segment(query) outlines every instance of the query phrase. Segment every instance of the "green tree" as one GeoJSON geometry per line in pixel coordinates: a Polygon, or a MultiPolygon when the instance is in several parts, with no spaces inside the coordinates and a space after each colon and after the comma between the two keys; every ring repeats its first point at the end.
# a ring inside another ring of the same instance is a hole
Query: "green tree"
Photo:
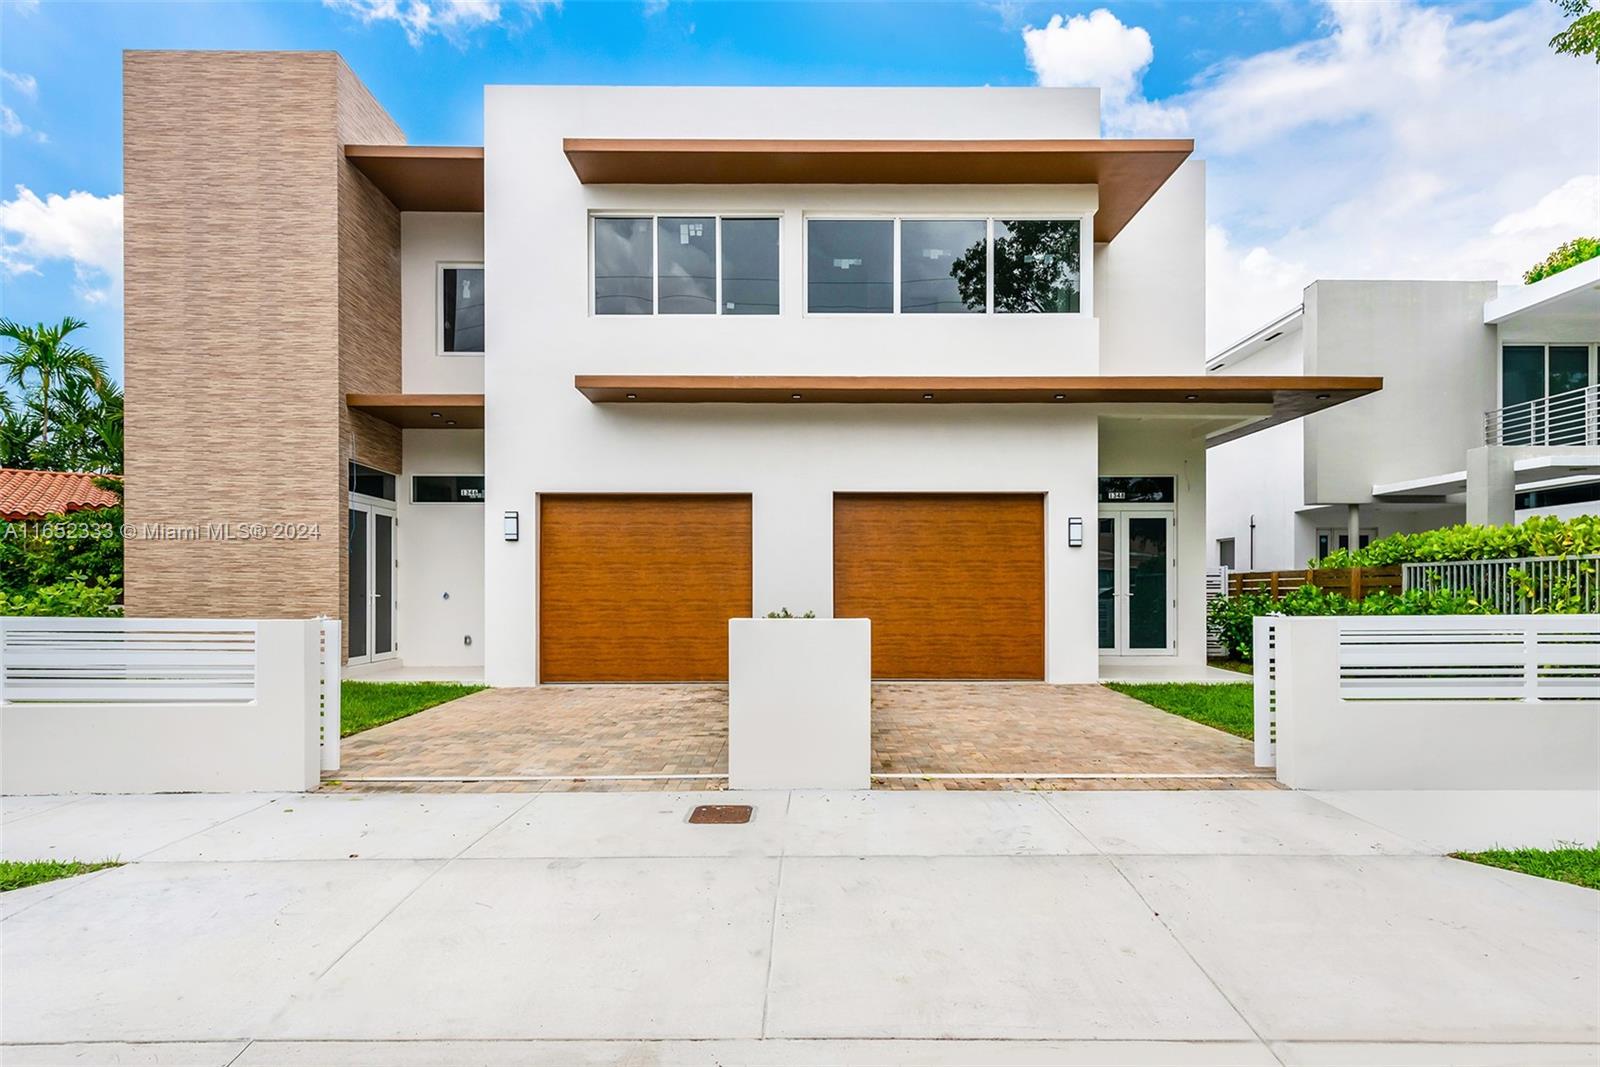
{"type": "Polygon", "coordinates": [[[68,385],[73,379],[86,379],[97,387],[106,381],[106,368],[100,359],[67,339],[70,334],[87,325],[81,320],[65,316],[59,324],[26,326],[9,319],[0,319],[0,336],[13,342],[14,350],[0,355],[0,367],[4,370],[6,382],[22,388],[40,420],[39,438],[42,444],[49,445],[55,408],[54,389],[68,385]]]}
{"type": "Polygon", "coordinates": [[[1600,256],[1600,237],[1578,237],[1559,246],[1544,259],[1526,271],[1522,278],[1526,284],[1531,284],[1583,262],[1600,256]]]}
{"type": "Polygon", "coordinates": [[[1592,56],[1600,64],[1600,11],[1594,8],[1590,0],[1554,0],[1566,16],[1574,20],[1568,26],[1550,40],[1550,44],[1558,53],[1579,56],[1592,56]]]}

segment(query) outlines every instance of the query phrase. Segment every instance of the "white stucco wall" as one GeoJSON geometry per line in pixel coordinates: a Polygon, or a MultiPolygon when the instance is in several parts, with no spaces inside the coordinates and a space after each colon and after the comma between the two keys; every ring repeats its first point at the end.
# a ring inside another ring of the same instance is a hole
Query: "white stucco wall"
{"type": "MultiPolygon", "coordinates": [[[[439,355],[439,303],[437,275],[439,263],[481,262],[483,258],[483,215],[479,213],[407,212],[401,213],[402,364],[403,391],[414,393],[477,393],[483,390],[484,355],[439,355]]],[[[486,299],[493,300],[493,284],[485,274],[486,299]]]]}
{"type": "MultiPolygon", "coordinates": [[[[1305,558],[1300,551],[1296,511],[1304,504],[1304,422],[1294,420],[1207,450],[1207,540],[1205,556],[1207,568],[1218,567],[1217,540],[1232,537],[1235,542],[1236,569],[1279,569],[1300,565],[1305,558]]],[[[1230,361],[1217,375],[1298,375],[1302,373],[1304,332],[1292,327],[1245,360],[1230,361]]]]}
{"type": "Polygon", "coordinates": [[[484,433],[480,430],[403,430],[403,468],[397,489],[397,629],[399,659],[409,666],[476,666],[484,663],[484,549],[485,505],[469,503],[412,503],[411,477],[418,474],[483,474],[484,433]]]}
{"type": "MultiPolygon", "coordinates": [[[[537,494],[567,491],[748,492],[754,499],[754,604],[757,615],[782,604],[828,617],[832,609],[832,493],[857,491],[1041,492],[1047,494],[1047,678],[1056,682],[1095,680],[1095,553],[1065,548],[1067,516],[1095,517],[1099,430],[1089,409],[1030,406],[593,405],[572,388],[577,373],[900,374],[1095,374],[1101,333],[1093,309],[1093,257],[1085,257],[1085,314],[1070,316],[809,316],[803,313],[803,223],[807,215],[841,213],[1004,215],[1011,213],[1091,214],[1098,201],[1095,187],[582,186],[560,149],[563,136],[754,137],[1092,137],[1098,134],[1097,95],[1085,90],[748,90],[492,87],[485,92],[487,331],[493,349],[485,364],[487,504],[484,530],[486,666],[490,684],[533,684],[537,678],[537,494]],[[782,314],[769,317],[594,317],[589,314],[588,219],[591,212],[614,209],[673,212],[770,212],[781,217],[782,314]],[[520,542],[503,541],[500,515],[510,509],[522,514],[520,542]]],[[[1172,332],[1193,331],[1192,351],[1198,356],[1204,321],[1187,310],[1180,304],[1172,332]]],[[[1171,255],[1155,233],[1145,243],[1147,257],[1171,255]]]]}
{"type": "Polygon", "coordinates": [[[1318,281],[1305,290],[1305,373],[1319,375],[1381,375],[1383,390],[1306,418],[1305,482],[1307,503],[1364,503],[1372,500],[1372,485],[1400,482],[1464,469],[1467,449],[1482,445],[1483,414],[1496,405],[1498,362],[1495,330],[1483,324],[1483,305],[1497,291],[1493,282],[1385,281],[1318,281]]]}
{"type": "Polygon", "coordinates": [[[1095,310],[1100,323],[1100,374],[1199,374],[1204,363],[1205,283],[1205,163],[1193,158],[1182,165],[1112,242],[1095,247],[1095,310]]]}

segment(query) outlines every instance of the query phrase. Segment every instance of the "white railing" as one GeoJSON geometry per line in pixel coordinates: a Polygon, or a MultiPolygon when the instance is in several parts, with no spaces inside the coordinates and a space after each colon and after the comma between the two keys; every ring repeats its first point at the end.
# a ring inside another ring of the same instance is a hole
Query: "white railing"
{"type": "Polygon", "coordinates": [[[1401,616],[1340,619],[1338,630],[1338,693],[1342,700],[1510,700],[1595,699],[1600,696],[1600,617],[1590,615],[1462,616],[1401,616]]]}
{"type": "Polygon", "coordinates": [[[1306,617],[1257,619],[1256,715],[1258,752],[1265,737],[1280,782],[1298,789],[1595,789],[1600,780],[1600,615],[1306,617]]]}
{"type": "Polygon", "coordinates": [[[1283,616],[1257,616],[1253,621],[1253,673],[1254,747],[1255,765],[1259,767],[1274,767],[1276,760],[1276,735],[1278,700],[1278,625],[1283,616]]]}
{"type": "Polygon", "coordinates": [[[1564,445],[1593,446],[1600,442],[1600,384],[1560,393],[1486,412],[1484,425],[1485,443],[1489,445],[1564,445]]]}
{"type": "Polygon", "coordinates": [[[0,793],[149,792],[313,789],[322,768],[338,766],[340,630],[337,620],[0,618],[0,793]]]}
{"type": "Polygon", "coordinates": [[[257,636],[255,621],[233,620],[15,617],[0,620],[0,704],[45,703],[182,703],[249,704],[256,700],[257,636]]]}
{"type": "Polygon", "coordinates": [[[1403,589],[1447,590],[1468,593],[1501,614],[1524,614],[1549,610],[1553,605],[1573,603],[1583,612],[1600,613],[1600,555],[1418,563],[1402,564],[1403,589]]]}

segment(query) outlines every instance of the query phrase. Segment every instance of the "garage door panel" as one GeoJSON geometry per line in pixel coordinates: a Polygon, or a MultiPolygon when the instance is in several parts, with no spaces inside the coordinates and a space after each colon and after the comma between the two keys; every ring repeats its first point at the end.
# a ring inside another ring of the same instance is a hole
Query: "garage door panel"
{"type": "Polygon", "coordinates": [[[1044,570],[1043,497],[1036,495],[938,494],[840,494],[834,500],[835,616],[871,618],[873,625],[873,673],[881,678],[1042,678],[1044,673],[1044,570]]]}
{"type": "Polygon", "coordinates": [[[546,682],[719,681],[727,678],[727,620],[751,615],[751,502],[748,496],[544,496],[540,512],[540,678],[546,682]]]}

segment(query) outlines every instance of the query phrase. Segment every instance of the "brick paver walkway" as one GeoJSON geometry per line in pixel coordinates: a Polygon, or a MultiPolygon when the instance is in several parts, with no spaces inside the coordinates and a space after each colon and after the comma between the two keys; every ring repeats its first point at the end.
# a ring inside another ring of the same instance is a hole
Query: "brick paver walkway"
{"type": "MultiPolygon", "coordinates": [[[[658,777],[647,781],[596,780],[605,776],[726,775],[726,687],[713,685],[492,688],[343,740],[341,771],[326,776],[343,788],[451,791],[518,791],[589,789],[723,789],[723,779],[658,777]],[[369,779],[402,777],[446,781],[378,783],[369,779]],[[541,778],[555,781],[460,781],[466,778],[541,778]]],[[[1255,771],[1250,742],[1171,715],[1100,686],[988,683],[876,684],[873,701],[873,787],[902,789],[1273,788],[1272,779],[1255,771]],[[1127,778],[1016,778],[1027,775],[1132,775],[1127,778]],[[990,778],[929,778],[948,774],[1006,776],[990,778]]]]}

